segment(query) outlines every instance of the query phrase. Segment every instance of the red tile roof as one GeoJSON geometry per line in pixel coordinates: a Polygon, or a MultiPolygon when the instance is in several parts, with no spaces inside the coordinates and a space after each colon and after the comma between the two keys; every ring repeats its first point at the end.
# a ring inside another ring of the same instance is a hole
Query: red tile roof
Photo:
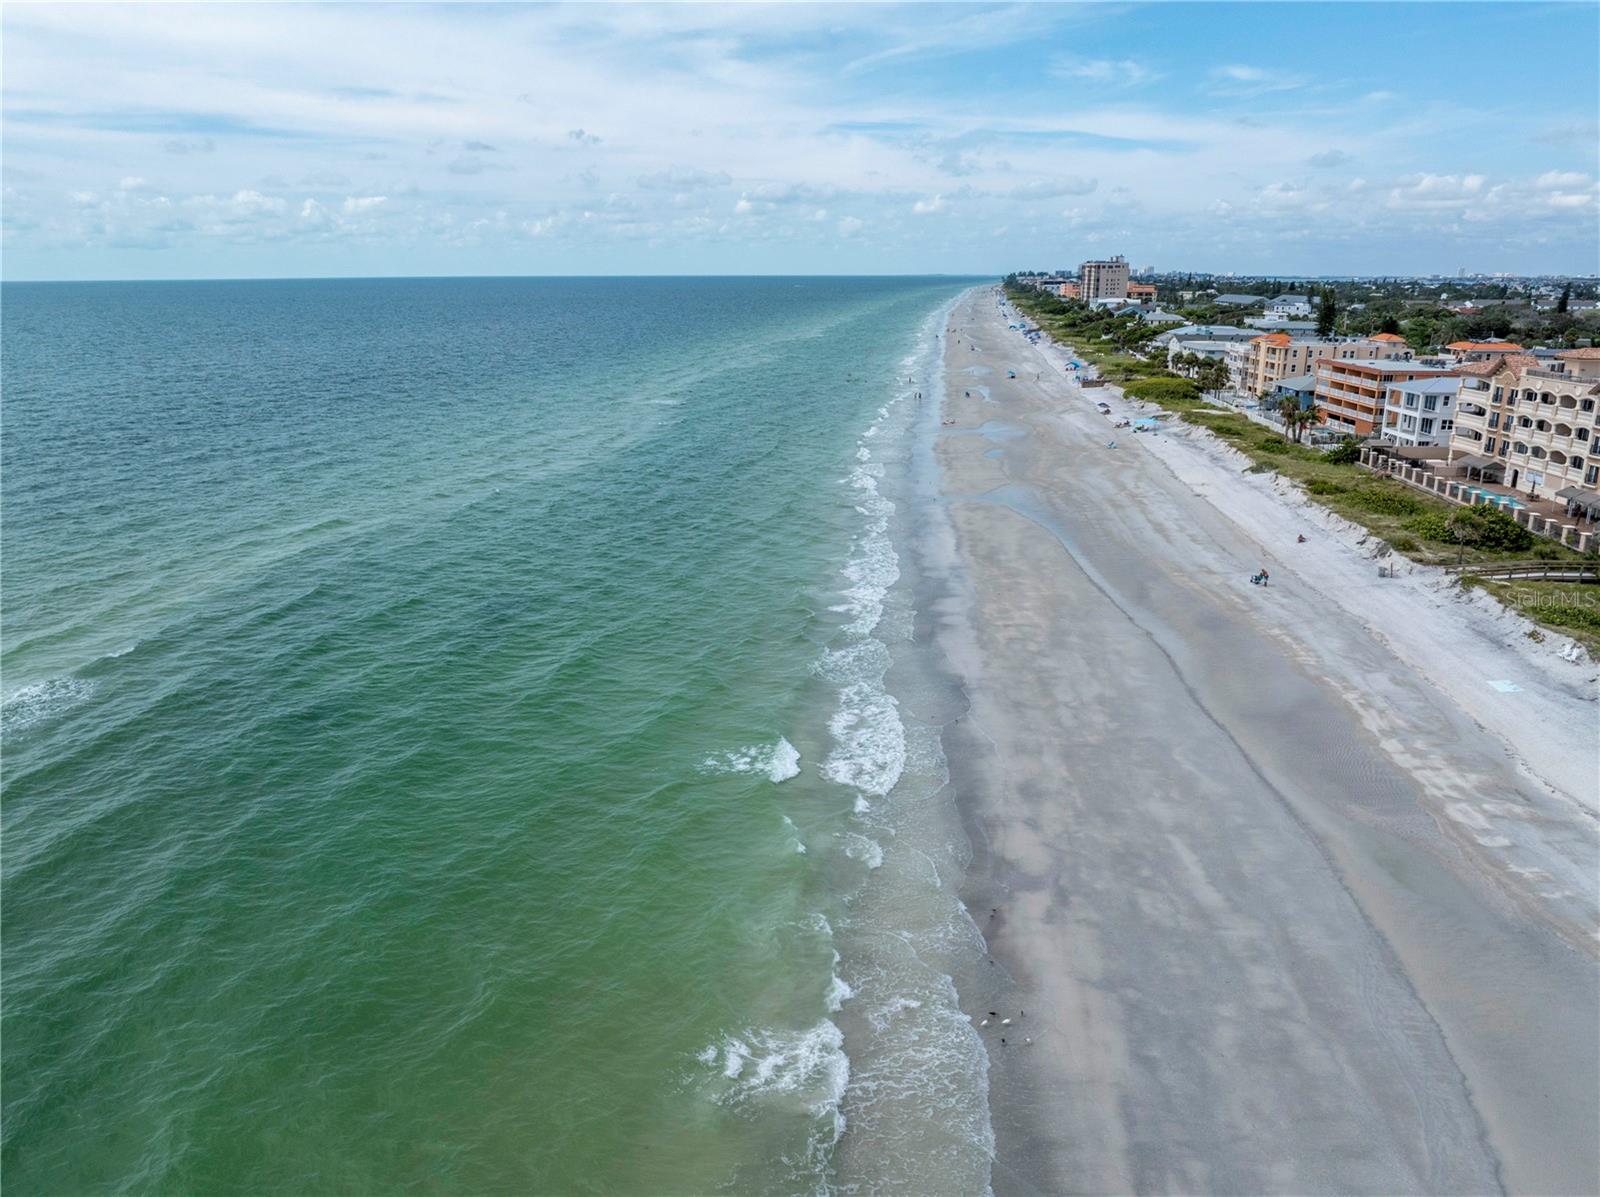
{"type": "Polygon", "coordinates": [[[1520,352],[1524,347],[1518,344],[1504,341],[1495,341],[1477,342],[1464,340],[1447,344],[1446,349],[1458,352],[1520,352]]]}
{"type": "Polygon", "coordinates": [[[1374,341],[1393,343],[1403,343],[1406,339],[1400,335],[1389,333],[1379,333],[1371,336],[1367,339],[1374,341]]]}
{"type": "Polygon", "coordinates": [[[1600,347],[1591,347],[1566,350],[1556,354],[1560,359],[1570,359],[1591,360],[1600,359],[1600,347]]]}

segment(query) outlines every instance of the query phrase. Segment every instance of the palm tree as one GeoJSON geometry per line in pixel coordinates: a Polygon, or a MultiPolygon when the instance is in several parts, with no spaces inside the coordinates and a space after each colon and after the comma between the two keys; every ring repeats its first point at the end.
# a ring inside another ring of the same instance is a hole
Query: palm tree
{"type": "Polygon", "coordinates": [[[1297,442],[1303,438],[1304,431],[1320,422],[1321,412],[1314,396],[1302,407],[1300,417],[1301,427],[1296,438],[1297,442]]]}
{"type": "Polygon", "coordinates": [[[1292,396],[1286,395],[1278,399],[1278,410],[1284,421],[1284,434],[1286,442],[1299,439],[1297,433],[1301,410],[1298,400],[1292,396]],[[1292,431],[1297,435],[1291,436],[1292,431]]]}

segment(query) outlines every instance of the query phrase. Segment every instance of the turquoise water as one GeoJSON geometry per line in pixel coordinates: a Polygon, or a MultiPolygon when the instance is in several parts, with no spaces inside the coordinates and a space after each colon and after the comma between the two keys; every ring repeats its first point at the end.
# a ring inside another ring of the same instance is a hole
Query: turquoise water
{"type": "Polygon", "coordinates": [[[963,285],[943,279],[465,280],[19,285],[4,288],[4,1173],[17,1192],[733,1191],[982,1190],[989,1172],[984,1059],[950,980],[982,947],[953,894],[966,851],[944,789],[937,728],[910,711],[938,706],[939,682],[913,637],[918,439],[935,413],[937,315],[963,285]]]}
{"type": "Polygon", "coordinates": [[[1467,486],[1462,489],[1470,495],[1481,496],[1488,502],[1506,509],[1516,510],[1521,508],[1525,505],[1515,498],[1475,486],[1467,486]]]}

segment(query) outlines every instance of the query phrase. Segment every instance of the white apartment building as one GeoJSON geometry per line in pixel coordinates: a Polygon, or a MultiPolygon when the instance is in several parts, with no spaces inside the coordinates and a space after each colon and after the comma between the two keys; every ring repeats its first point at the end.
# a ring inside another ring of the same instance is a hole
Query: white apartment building
{"type": "Polygon", "coordinates": [[[1309,297],[1304,295],[1285,294],[1267,300],[1264,311],[1264,316],[1280,321],[1302,319],[1309,317],[1313,314],[1313,306],[1309,297]]]}
{"type": "Polygon", "coordinates": [[[1447,445],[1453,432],[1456,399],[1461,378],[1448,376],[1435,378],[1421,377],[1385,384],[1381,436],[1392,443],[1410,446],[1447,445]]]}
{"type": "Polygon", "coordinates": [[[1449,459],[1533,497],[1600,504],[1600,444],[1600,347],[1562,351],[1553,363],[1521,353],[1459,367],[1462,376],[1449,459]]]}
{"type": "Polygon", "coordinates": [[[1167,368],[1176,372],[1182,372],[1184,368],[1176,365],[1177,358],[1186,353],[1192,353],[1204,358],[1226,361],[1229,349],[1239,342],[1231,341],[1198,339],[1174,340],[1168,343],[1167,368]]]}

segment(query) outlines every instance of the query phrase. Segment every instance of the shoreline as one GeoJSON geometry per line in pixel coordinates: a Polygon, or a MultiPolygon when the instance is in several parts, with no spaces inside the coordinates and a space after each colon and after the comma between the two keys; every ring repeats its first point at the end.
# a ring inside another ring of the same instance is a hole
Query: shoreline
{"type": "MultiPolygon", "coordinates": [[[[1396,667],[1398,655],[1358,619],[1274,560],[1271,592],[1239,585],[1268,546],[1209,496],[1165,431],[1107,448],[1109,422],[998,316],[993,292],[981,288],[958,308],[944,347],[948,389],[937,448],[958,559],[949,596],[930,622],[972,705],[945,733],[945,751],[974,854],[962,895],[988,939],[1006,1005],[1028,1010],[1035,1044],[1000,1047],[988,1033],[995,1192],[1169,1189],[1260,1192],[1589,1190],[1598,1182],[1585,1134],[1595,1105],[1593,822],[1575,799],[1536,777],[1571,778],[1533,748],[1524,772],[1452,692],[1396,667]]],[[[1580,686],[1538,700],[1582,714],[1580,686]]],[[[1364,560],[1330,535],[1320,550],[1364,560]]],[[[1261,500],[1304,522],[1267,488],[1261,500]]],[[[969,1015],[991,999],[962,992],[969,1015]]]]}

